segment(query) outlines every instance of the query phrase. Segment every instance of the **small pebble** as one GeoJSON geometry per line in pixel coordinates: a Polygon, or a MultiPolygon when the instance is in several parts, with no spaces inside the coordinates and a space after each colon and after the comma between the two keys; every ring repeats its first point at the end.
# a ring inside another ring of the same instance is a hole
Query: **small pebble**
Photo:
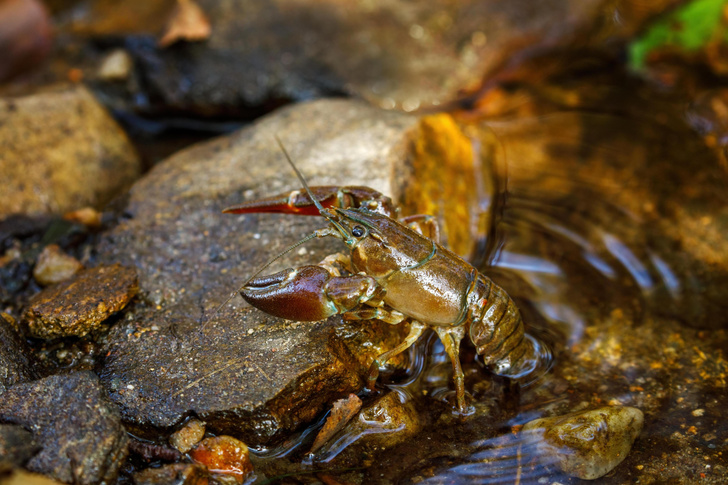
{"type": "Polygon", "coordinates": [[[186,454],[189,451],[198,443],[203,439],[205,432],[205,423],[196,419],[190,419],[183,427],[171,435],[169,440],[171,445],[179,451],[186,454]]]}
{"type": "Polygon", "coordinates": [[[67,280],[81,270],[83,266],[77,259],[64,253],[58,245],[52,244],[45,247],[39,256],[33,271],[33,276],[40,285],[47,286],[67,280]]]}
{"type": "Polygon", "coordinates": [[[554,417],[535,420],[525,424],[521,432],[526,439],[535,443],[543,456],[553,462],[566,473],[577,478],[590,480],[602,477],[623,461],[643,427],[644,415],[639,409],[631,407],[612,406],[554,417]]]}
{"type": "Polygon", "coordinates": [[[210,472],[226,475],[235,478],[238,483],[243,483],[247,475],[253,471],[253,467],[250,460],[248,447],[242,442],[230,436],[221,436],[205,438],[189,452],[190,458],[195,462],[206,466],[210,472]]]}
{"type": "Polygon", "coordinates": [[[116,49],[109,53],[102,61],[97,73],[98,77],[105,81],[122,81],[128,78],[133,68],[133,61],[128,52],[123,49],[116,49]]]}
{"type": "Polygon", "coordinates": [[[81,224],[91,228],[97,228],[101,226],[102,218],[102,214],[96,210],[90,207],[87,207],[66,213],[62,216],[65,220],[81,224]]]}

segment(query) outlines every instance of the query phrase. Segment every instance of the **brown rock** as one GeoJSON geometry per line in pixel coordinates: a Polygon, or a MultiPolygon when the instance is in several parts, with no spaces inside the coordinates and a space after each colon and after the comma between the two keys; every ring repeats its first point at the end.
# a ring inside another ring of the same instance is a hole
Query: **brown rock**
{"type": "Polygon", "coordinates": [[[126,136],[105,110],[84,87],[59,87],[54,90],[22,97],[0,99],[0,170],[3,175],[3,188],[0,198],[0,217],[15,213],[59,213],[85,206],[99,207],[130,185],[140,172],[140,162],[126,136]]]}
{"type": "Polygon", "coordinates": [[[57,244],[52,244],[45,247],[39,256],[33,271],[33,275],[37,282],[44,286],[46,286],[63,281],[68,279],[81,270],[84,266],[78,260],[62,251],[57,244]]]}
{"type": "Polygon", "coordinates": [[[137,275],[134,269],[123,267],[117,264],[112,266],[101,266],[83,271],[74,278],[42,291],[32,299],[23,315],[23,320],[32,336],[46,339],[69,336],[83,336],[99,328],[102,322],[111,315],[125,307],[138,291],[137,275]]]}
{"type": "Polygon", "coordinates": [[[360,398],[354,394],[350,394],[348,398],[339,400],[334,403],[331,413],[326,420],[322,428],[317,435],[311,448],[311,453],[315,453],[320,448],[349,422],[361,408],[362,402],[360,398]]]}

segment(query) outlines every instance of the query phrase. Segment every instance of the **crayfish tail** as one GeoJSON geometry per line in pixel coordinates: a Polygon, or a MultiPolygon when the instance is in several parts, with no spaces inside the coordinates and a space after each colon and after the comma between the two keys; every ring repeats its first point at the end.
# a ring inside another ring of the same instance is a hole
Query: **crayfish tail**
{"type": "Polygon", "coordinates": [[[551,359],[549,350],[532,336],[526,334],[523,320],[515,303],[504,290],[496,285],[488,278],[481,275],[476,291],[482,291],[480,300],[486,302],[479,311],[473,312],[475,316],[471,322],[469,330],[470,339],[475,346],[479,355],[483,357],[484,362],[495,374],[513,378],[521,378],[534,374],[537,369],[547,368],[551,359]]]}

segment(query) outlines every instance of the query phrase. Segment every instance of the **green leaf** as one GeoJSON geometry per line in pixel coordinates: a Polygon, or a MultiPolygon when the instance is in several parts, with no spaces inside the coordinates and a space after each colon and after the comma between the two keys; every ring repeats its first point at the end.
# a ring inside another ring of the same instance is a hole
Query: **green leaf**
{"type": "MultiPolygon", "coordinates": [[[[728,0],[695,0],[669,14],[655,22],[642,36],[633,41],[629,47],[629,64],[632,69],[639,70],[644,68],[644,62],[648,54],[653,50],[666,46],[671,46],[689,52],[699,50],[712,40],[716,34],[720,34],[720,29],[724,27],[721,21],[723,9],[728,5],[728,0]]],[[[721,36],[724,42],[728,40],[725,31],[721,36]]]]}

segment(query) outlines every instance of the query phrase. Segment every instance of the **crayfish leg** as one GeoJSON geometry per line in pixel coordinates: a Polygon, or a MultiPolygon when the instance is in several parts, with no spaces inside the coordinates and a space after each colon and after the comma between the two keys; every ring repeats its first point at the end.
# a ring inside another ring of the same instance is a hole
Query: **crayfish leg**
{"type": "Polygon", "coordinates": [[[446,351],[451,360],[453,368],[453,377],[455,386],[458,410],[461,415],[471,414],[474,410],[466,405],[464,382],[464,374],[461,365],[459,354],[461,341],[464,337],[465,333],[465,327],[461,325],[453,327],[433,327],[443,344],[446,351]]]}
{"type": "Polygon", "coordinates": [[[425,214],[418,214],[400,218],[399,221],[411,229],[437,243],[440,243],[440,233],[439,224],[437,220],[434,216],[425,214]]]}
{"type": "Polygon", "coordinates": [[[377,379],[378,379],[380,366],[384,365],[388,360],[404,351],[414,344],[421,335],[426,327],[425,325],[415,320],[412,320],[410,326],[410,331],[406,338],[399,344],[393,348],[381,354],[376,358],[375,358],[370,367],[367,382],[367,387],[369,390],[373,390],[377,379]]]}
{"type": "Polygon", "coordinates": [[[327,270],[332,276],[341,276],[347,273],[353,274],[350,257],[340,252],[339,253],[331,254],[326,257],[317,264],[319,266],[327,270]]]}

